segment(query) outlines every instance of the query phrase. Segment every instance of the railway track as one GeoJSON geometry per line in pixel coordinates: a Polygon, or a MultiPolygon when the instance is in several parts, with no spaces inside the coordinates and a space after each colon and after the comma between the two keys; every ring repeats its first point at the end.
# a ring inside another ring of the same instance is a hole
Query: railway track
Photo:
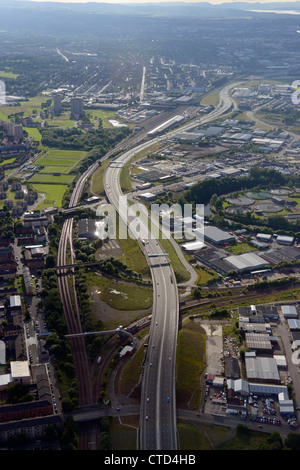
{"type": "MultiPolygon", "coordinates": [[[[74,258],[73,245],[72,241],[73,235],[73,217],[64,222],[59,245],[57,263],[60,267],[57,271],[57,274],[64,274],[58,276],[58,284],[65,317],[69,333],[70,334],[82,333],[82,329],[76,295],[74,279],[74,271],[69,277],[67,274],[67,261],[68,245],[70,248],[71,264],[73,264],[74,258]],[[73,296],[69,284],[70,276],[73,281],[73,296]]],[[[98,391],[97,387],[93,388],[92,373],[91,367],[89,363],[86,350],[84,337],[76,337],[70,339],[75,366],[78,386],[79,400],[79,406],[82,406],[96,403],[98,397],[93,393],[98,391]]],[[[78,180],[70,198],[69,208],[76,207],[82,193],[87,180],[98,167],[98,162],[96,162],[83,173],[78,180]]],[[[123,150],[122,146],[128,145],[132,148],[135,139],[139,140],[145,134],[145,130],[140,136],[134,136],[126,141],[116,146],[114,150],[106,154],[101,160],[105,160],[118,151],[123,150]]],[[[217,116],[220,112],[217,108],[212,115],[217,116]]],[[[187,125],[186,128],[191,128],[198,124],[187,125]]],[[[83,437],[82,442],[87,442],[87,439],[83,437]]],[[[170,417],[176,414],[174,410],[170,417]]],[[[211,119],[207,118],[203,121],[208,121],[211,119]]],[[[82,444],[85,449],[87,444],[82,444]]],[[[173,406],[175,407],[175,399],[173,406]]]]}
{"type": "MultiPolygon", "coordinates": [[[[74,255],[72,239],[73,233],[73,218],[65,220],[62,230],[58,251],[57,264],[62,267],[57,271],[58,277],[58,283],[64,314],[68,329],[69,334],[83,333],[77,301],[75,286],[74,272],[71,274],[73,283],[73,293],[69,284],[70,277],[67,273],[67,269],[63,267],[67,265],[67,261],[68,245],[70,248],[70,253],[72,264],[74,261],[74,255]]],[[[71,338],[70,341],[75,367],[78,386],[79,406],[95,403],[97,397],[94,396],[92,390],[91,370],[86,350],[85,342],[84,338],[71,338]]],[[[76,206],[82,192],[86,180],[90,175],[97,168],[98,164],[94,164],[80,177],[75,187],[70,199],[69,207],[76,206]]]]}

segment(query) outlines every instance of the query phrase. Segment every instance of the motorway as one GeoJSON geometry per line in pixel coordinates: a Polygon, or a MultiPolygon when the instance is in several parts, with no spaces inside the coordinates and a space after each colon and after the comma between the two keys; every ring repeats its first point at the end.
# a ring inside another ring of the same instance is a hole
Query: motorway
{"type": "MultiPolygon", "coordinates": [[[[140,241],[144,240],[144,247],[152,275],[153,289],[153,305],[151,325],[142,388],[140,412],[140,447],[144,450],[177,450],[177,443],[175,376],[175,367],[179,312],[178,293],[174,273],[167,257],[149,258],[149,254],[162,255],[164,251],[159,243],[149,231],[146,217],[139,217],[139,230],[136,230],[135,237],[140,241]]],[[[107,199],[127,225],[128,221],[127,215],[128,211],[127,201],[122,198],[123,194],[120,185],[120,177],[122,166],[132,158],[136,153],[177,134],[180,130],[175,130],[141,144],[118,157],[118,164],[112,164],[107,167],[104,177],[104,186],[107,199]]],[[[229,90],[237,84],[230,84],[221,91],[219,104],[214,111],[204,118],[196,120],[181,127],[180,132],[191,129],[218,117],[231,109],[234,104],[229,95],[229,90]]]]}
{"type": "MultiPolygon", "coordinates": [[[[157,240],[151,238],[143,235],[145,252],[151,270],[153,285],[153,291],[154,299],[147,357],[144,373],[144,379],[142,387],[142,393],[140,417],[140,440],[142,449],[176,449],[176,432],[175,379],[175,359],[179,312],[177,294],[177,290],[174,273],[167,257],[157,258],[149,258],[147,254],[163,254],[163,250],[157,240]]],[[[127,200],[121,200],[122,193],[119,181],[122,166],[109,165],[104,176],[104,185],[109,202],[119,213],[125,223],[127,218],[127,200]]],[[[148,230],[146,226],[147,219],[140,218],[140,222],[143,227],[139,228],[144,235],[148,230]]],[[[128,152],[117,160],[125,162],[131,158],[132,153],[128,152]]],[[[137,232],[135,235],[137,239],[141,238],[137,232]]]]}
{"type": "MultiPolygon", "coordinates": [[[[167,257],[155,258],[149,258],[148,254],[164,254],[160,244],[150,233],[145,239],[146,243],[144,248],[152,274],[154,300],[148,350],[145,366],[140,412],[140,449],[171,450],[177,450],[177,441],[175,379],[175,365],[179,314],[178,295],[175,276],[167,257]]],[[[214,111],[202,118],[197,119],[175,130],[147,141],[126,152],[117,159],[123,163],[128,161],[138,152],[170,138],[180,132],[205,124],[229,111],[233,103],[228,93],[229,89],[238,85],[234,83],[224,88],[220,93],[220,100],[214,111]]],[[[89,366],[83,337],[72,339],[72,351],[78,380],[79,398],[79,406],[95,403],[97,399],[92,392],[93,388],[91,381],[91,370],[89,366]]],[[[80,314],[76,301],[76,294],[74,289],[75,306],[73,305],[65,269],[61,267],[58,283],[65,316],[69,333],[81,333],[80,314]]],[[[120,174],[123,165],[109,165],[104,176],[104,183],[107,199],[116,210],[122,214],[127,214],[127,200],[123,200],[119,206],[122,193],[120,185],[120,174]]],[[[58,266],[67,266],[67,247],[70,245],[71,261],[73,265],[73,218],[65,221],[61,235],[58,252],[58,266]]],[[[94,163],[79,179],[72,194],[69,207],[73,207],[77,205],[87,179],[98,168],[98,163],[94,163]]],[[[141,218],[140,223],[142,230],[146,230],[146,220],[141,218]]],[[[138,232],[135,237],[140,238],[138,232]]],[[[123,221],[127,224],[127,219],[123,221]]]]}

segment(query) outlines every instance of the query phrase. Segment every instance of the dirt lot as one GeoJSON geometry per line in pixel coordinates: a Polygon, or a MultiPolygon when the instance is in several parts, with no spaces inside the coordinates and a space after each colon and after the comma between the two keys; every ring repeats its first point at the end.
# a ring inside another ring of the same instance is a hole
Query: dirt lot
{"type": "Polygon", "coordinates": [[[223,346],[222,325],[201,322],[201,325],[206,332],[207,336],[206,345],[206,360],[207,364],[206,373],[213,375],[221,375],[223,371],[223,364],[222,360],[223,356],[223,346]]]}

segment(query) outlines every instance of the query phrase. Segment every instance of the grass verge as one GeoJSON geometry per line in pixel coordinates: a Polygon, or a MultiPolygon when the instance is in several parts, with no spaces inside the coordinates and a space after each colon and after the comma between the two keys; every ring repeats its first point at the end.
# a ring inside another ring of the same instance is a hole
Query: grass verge
{"type": "Polygon", "coordinates": [[[183,407],[186,407],[190,404],[196,410],[199,406],[200,402],[201,378],[206,366],[206,336],[204,331],[199,324],[192,322],[188,322],[180,331],[178,335],[178,341],[176,363],[176,378],[177,376],[176,390],[177,404],[183,407]]]}

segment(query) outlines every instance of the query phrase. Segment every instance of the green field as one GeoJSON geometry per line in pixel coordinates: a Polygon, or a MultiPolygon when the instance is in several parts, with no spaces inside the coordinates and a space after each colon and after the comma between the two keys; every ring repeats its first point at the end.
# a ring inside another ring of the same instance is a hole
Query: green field
{"type": "Polygon", "coordinates": [[[206,284],[210,278],[211,279],[214,275],[214,274],[208,270],[200,266],[198,266],[197,268],[196,266],[196,271],[198,274],[197,284],[206,284]]]}
{"type": "MultiPolygon", "coordinates": [[[[35,162],[36,165],[45,167],[30,178],[29,182],[33,184],[37,184],[41,186],[41,192],[50,195],[50,199],[53,200],[53,195],[57,200],[55,187],[54,189],[50,188],[51,184],[56,185],[67,185],[71,184],[75,177],[75,174],[70,173],[74,170],[84,157],[86,153],[81,151],[51,150],[49,150],[38,158],[35,162]],[[42,187],[42,183],[47,186],[43,191],[42,187]],[[60,173],[60,175],[56,175],[56,173],[60,173]]],[[[57,192],[61,194],[60,188],[57,192]]],[[[61,200],[60,196],[58,200],[61,200]]]]}
{"type": "Polygon", "coordinates": [[[110,282],[104,277],[89,273],[88,276],[88,281],[89,285],[93,284],[99,288],[99,298],[113,308],[119,310],[133,311],[134,310],[147,310],[152,306],[153,298],[152,288],[124,282],[111,280],[110,282]]]}
{"type": "Polygon", "coordinates": [[[34,189],[40,194],[44,194],[46,196],[43,200],[35,209],[41,210],[45,208],[54,206],[55,207],[62,208],[62,201],[64,194],[66,190],[66,186],[61,184],[33,184],[34,189]]]}
{"type": "Polygon", "coordinates": [[[28,180],[31,183],[44,184],[51,185],[49,184],[69,185],[73,180],[75,176],[76,175],[66,175],[54,176],[51,174],[47,174],[37,173],[28,180]]]}
{"type": "Polygon", "coordinates": [[[0,71],[0,77],[1,79],[4,78],[14,79],[18,77],[20,75],[16,74],[15,74],[11,72],[4,71],[0,71]]]}
{"type": "Polygon", "coordinates": [[[28,136],[33,138],[36,141],[41,142],[41,139],[42,137],[38,129],[36,128],[32,128],[24,127],[24,129],[28,134],[28,136]]]}
{"type": "Polygon", "coordinates": [[[232,252],[230,253],[237,254],[248,253],[248,252],[257,250],[257,248],[250,244],[246,242],[242,242],[244,243],[237,243],[233,245],[227,247],[227,251],[232,252]]]}
{"type": "Polygon", "coordinates": [[[79,163],[85,156],[86,152],[82,151],[58,150],[49,150],[38,158],[35,162],[36,165],[44,166],[43,172],[46,172],[47,167],[58,167],[55,171],[62,172],[58,169],[62,167],[68,169],[64,174],[70,173],[79,163]]]}
{"type": "Polygon", "coordinates": [[[39,95],[28,99],[28,101],[22,101],[20,102],[20,106],[2,106],[1,109],[4,115],[8,116],[14,114],[24,112],[24,115],[28,116],[29,115],[33,114],[33,110],[40,111],[42,102],[46,102],[48,98],[47,96],[39,95]]]}
{"type": "Polygon", "coordinates": [[[199,324],[193,322],[189,322],[179,331],[178,338],[178,342],[176,362],[176,375],[177,379],[176,388],[177,403],[185,407],[189,403],[190,407],[197,409],[200,403],[200,383],[201,377],[205,369],[206,363],[205,365],[206,336],[204,331],[199,324]]]}
{"type": "Polygon", "coordinates": [[[89,117],[91,122],[95,124],[95,120],[101,119],[102,121],[102,126],[105,127],[113,127],[111,123],[108,122],[109,119],[114,119],[115,115],[114,111],[103,110],[99,109],[89,109],[85,111],[86,116],[89,117]]]}
{"type": "Polygon", "coordinates": [[[182,450],[213,450],[213,449],[206,432],[201,429],[199,425],[196,425],[190,422],[180,421],[179,419],[177,430],[178,428],[179,442],[179,449],[182,450]]]}
{"type": "Polygon", "coordinates": [[[119,382],[120,389],[121,395],[128,395],[133,388],[138,385],[141,372],[142,374],[142,367],[143,361],[145,357],[145,351],[144,346],[141,346],[131,359],[126,363],[122,369],[121,378],[119,382]]]}
{"type": "Polygon", "coordinates": [[[0,164],[1,165],[13,163],[16,159],[16,157],[14,157],[9,159],[3,160],[1,161],[0,164]]]}
{"type": "Polygon", "coordinates": [[[3,121],[9,121],[9,120],[6,114],[4,114],[4,111],[3,113],[2,108],[0,108],[0,119],[3,121]]]}

